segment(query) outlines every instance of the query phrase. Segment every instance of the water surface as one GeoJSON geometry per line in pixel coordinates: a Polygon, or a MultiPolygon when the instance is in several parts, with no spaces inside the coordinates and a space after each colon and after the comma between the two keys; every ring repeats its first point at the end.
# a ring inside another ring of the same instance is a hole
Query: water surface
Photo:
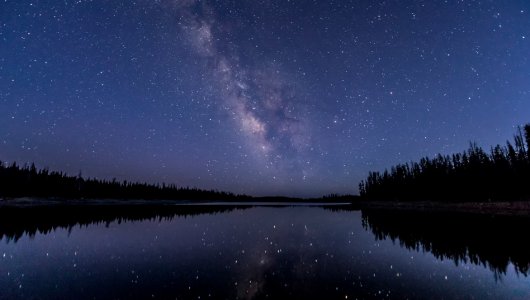
{"type": "Polygon", "coordinates": [[[526,218],[456,217],[351,210],[340,206],[328,207],[291,206],[287,207],[200,206],[184,208],[125,209],[117,207],[97,208],[67,208],[57,213],[57,208],[35,208],[32,212],[16,210],[0,212],[0,299],[123,299],[138,298],[173,299],[277,299],[281,297],[295,299],[417,299],[433,298],[444,299],[528,299],[530,295],[530,281],[526,275],[530,253],[524,245],[524,237],[508,234],[497,236],[495,232],[478,234],[484,226],[490,231],[494,228],[523,232],[522,226],[530,224],[526,218]],[[464,219],[476,225],[461,228],[464,219]]]}

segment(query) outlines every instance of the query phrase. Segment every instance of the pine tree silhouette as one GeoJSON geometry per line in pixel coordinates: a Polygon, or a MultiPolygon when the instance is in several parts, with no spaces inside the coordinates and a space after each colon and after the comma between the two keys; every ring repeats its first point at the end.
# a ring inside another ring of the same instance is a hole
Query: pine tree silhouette
{"type": "Polygon", "coordinates": [[[9,166],[0,161],[0,198],[15,198],[24,197],[47,198],[78,199],[134,199],[183,200],[206,200],[221,201],[226,200],[233,201],[250,199],[249,196],[235,194],[213,190],[202,190],[195,188],[179,187],[175,185],[138,183],[133,183],[125,181],[121,182],[115,179],[111,180],[84,179],[79,171],[79,176],[69,176],[62,172],[50,172],[47,168],[38,170],[34,164],[21,166],[14,162],[9,166]]]}
{"type": "Polygon", "coordinates": [[[471,142],[469,149],[462,153],[444,156],[440,154],[431,159],[426,157],[417,162],[401,164],[383,172],[370,172],[367,178],[359,184],[359,188],[361,197],[369,200],[404,201],[424,201],[428,200],[461,202],[470,201],[530,201],[530,195],[530,125],[526,124],[524,128],[524,136],[520,126],[514,136],[513,144],[508,141],[504,147],[499,145],[492,147],[489,153],[471,142]]]}

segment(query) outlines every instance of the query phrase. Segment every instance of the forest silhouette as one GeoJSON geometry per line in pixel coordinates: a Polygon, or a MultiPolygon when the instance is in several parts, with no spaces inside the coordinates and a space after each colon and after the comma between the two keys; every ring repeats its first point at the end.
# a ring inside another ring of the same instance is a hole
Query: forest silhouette
{"type": "Polygon", "coordinates": [[[147,200],[170,200],[222,202],[243,202],[247,201],[258,202],[353,202],[359,196],[331,194],[315,198],[302,198],[278,196],[266,196],[258,197],[221,191],[184,187],[179,187],[173,184],[169,185],[164,184],[153,184],[114,180],[104,180],[92,178],[86,179],[81,176],[70,176],[63,172],[51,171],[47,169],[37,169],[35,164],[20,166],[15,162],[7,164],[0,161],[0,199],[31,198],[68,200],[85,199],[147,200]]]}
{"type": "Polygon", "coordinates": [[[46,198],[77,199],[141,199],[150,200],[154,199],[161,200],[198,200],[221,201],[225,200],[236,201],[250,199],[248,196],[213,190],[204,190],[186,187],[178,187],[174,185],[141,183],[124,181],[91,179],[85,179],[81,176],[69,176],[62,172],[49,171],[48,169],[37,169],[34,164],[21,166],[15,162],[9,165],[0,161],[0,198],[18,198],[23,197],[46,198]]]}
{"type": "Polygon", "coordinates": [[[519,127],[513,142],[507,141],[505,146],[497,145],[487,152],[472,142],[467,151],[451,155],[438,155],[434,158],[425,157],[418,162],[400,164],[382,172],[370,172],[367,178],[358,185],[362,200],[401,201],[429,201],[462,202],[515,201],[530,201],[530,130],[530,124],[526,124],[523,130],[519,127]]]}
{"type": "MultiPolygon", "coordinates": [[[[433,158],[424,157],[418,162],[399,164],[382,172],[370,172],[367,178],[359,183],[360,200],[471,202],[506,201],[530,201],[530,141],[530,123],[515,133],[513,142],[507,141],[505,146],[497,145],[487,152],[472,142],[467,151],[446,156],[439,154],[433,158]]],[[[81,176],[70,176],[62,172],[50,171],[46,169],[37,169],[34,164],[21,166],[14,162],[8,165],[0,160],[0,198],[19,198],[23,197],[69,199],[130,199],[161,200],[256,201],[346,201],[353,202],[356,197],[333,195],[311,199],[303,199],[283,197],[255,197],[214,190],[202,190],[197,188],[181,187],[174,185],[144,183],[90,178],[86,179],[81,176]]]]}

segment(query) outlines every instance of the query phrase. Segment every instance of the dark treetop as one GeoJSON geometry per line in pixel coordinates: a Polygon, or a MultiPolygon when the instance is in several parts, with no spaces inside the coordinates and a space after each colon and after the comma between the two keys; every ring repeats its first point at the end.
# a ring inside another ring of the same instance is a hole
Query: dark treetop
{"type": "Polygon", "coordinates": [[[466,152],[445,156],[439,155],[434,158],[424,158],[419,162],[398,165],[382,172],[371,172],[366,180],[360,183],[361,198],[374,200],[415,201],[435,200],[460,202],[467,201],[515,201],[519,200],[530,201],[530,123],[524,127],[524,136],[520,128],[514,138],[513,144],[508,141],[505,146],[498,145],[490,149],[489,153],[473,143],[466,152]]]}
{"type": "Polygon", "coordinates": [[[233,201],[249,199],[251,197],[224,192],[203,190],[195,188],[179,187],[174,185],[142,183],[112,180],[85,179],[80,176],[69,176],[61,172],[50,171],[46,169],[38,170],[34,165],[21,167],[16,164],[6,165],[0,161],[0,198],[18,198],[22,197],[45,198],[76,199],[143,199],[166,200],[206,200],[210,201],[223,200],[229,200],[233,201]]]}

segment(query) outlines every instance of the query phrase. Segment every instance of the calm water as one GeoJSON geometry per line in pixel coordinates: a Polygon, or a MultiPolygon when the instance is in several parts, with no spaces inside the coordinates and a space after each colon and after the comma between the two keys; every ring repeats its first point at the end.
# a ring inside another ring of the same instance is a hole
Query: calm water
{"type": "Polygon", "coordinates": [[[181,208],[124,211],[101,208],[85,211],[83,220],[76,220],[76,211],[55,213],[51,210],[38,210],[22,215],[20,211],[0,211],[0,276],[0,299],[127,299],[136,298],[189,299],[277,299],[281,297],[295,299],[425,299],[530,299],[530,280],[526,275],[530,254],[525,238],[503,233],[493,228],[511,229],[529,224],[527,219],[457,216],[448,219],[446,215],[427,216],[414,214],[367,212],[317,207],[220,207],[188,207],[184,212],[181,208]],[[462,230],[460,221],[473,224],[462,230]]]}

